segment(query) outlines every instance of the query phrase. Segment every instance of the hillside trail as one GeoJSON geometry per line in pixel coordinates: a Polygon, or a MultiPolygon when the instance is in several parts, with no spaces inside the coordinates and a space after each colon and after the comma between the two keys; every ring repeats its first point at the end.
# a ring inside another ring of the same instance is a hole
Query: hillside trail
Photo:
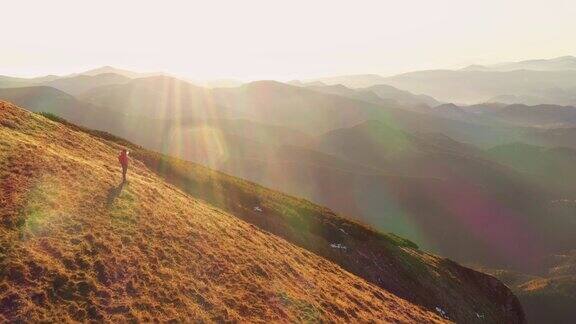
{"type": "Polygon", "coordinates": [[[122,182],[117,156],[120,147],[22,110],[10,104],[0,102],[0,275],[0,321],[49,321],[58,322],[100,320],[112,322],[135,321],[214,321],[301,322],[318,321],[341,322],[446,322],[442,317],[406,301],[345,271],[338,266],[186,194],[160,179],[137,160],[132,159],[126,184],[122,182]]]}

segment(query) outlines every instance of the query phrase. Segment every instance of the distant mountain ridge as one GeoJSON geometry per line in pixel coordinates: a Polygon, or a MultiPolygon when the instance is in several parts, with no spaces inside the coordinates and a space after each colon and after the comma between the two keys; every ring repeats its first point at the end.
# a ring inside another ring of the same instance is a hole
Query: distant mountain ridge
{"type": "Polygon", "coordinates": [[[296,84],[301,83],[307,84],[311,83],[314,85],[330,85],[341,84],[348,87],[353,88],[363,88],[368,87],[379,84],[385,84],[385,78],[379,75],[375,74],[355,74],[353,75],[347,75],[309,79],[301,81],[292,81],[296,84]]]}
{"type": "MultiPolygon", "coordinates": [[[[79,73],[79,75],[96,76],[102,74],[115,74],[123,76],[132,79],[146,77],[164,75],[167,73],[161,72],[144,72],[146,73],[139,72],[135,72],[130,70],[117,68],[110,66],[101,66],[103,67],[96,68],[86,71],[79,73]]],[[[71,75],[74,76],[76,75],[71,75]]]]}
{"type": "Polygon", "coordinates": [[[464,68],[461,70],[468,71],[499,71],[501,72],[519,70],[550,71],[576,70],[576,57],[572,56],[564,56],[551,59],[537,59],[514,62],[501,63],[490,65],[471,65],[464,68]]]}
{"type": "Polygon", "coordinates": [[[497,64],[485,66],[481,65],[471,65],[459,70],[433,70],[415,71],[387,77],[372,74],[348,75],[320,78],[301,81],[292,81],[292,84],[302,86],[306,85],[320,87],[340,84],[354,89],[385,85],[420,95],[425,95],[443,102],[454,102],[460,104],[472,104],[499,101],[510,104],[519,103],[532,105],[543,104],[571,105],[576,106],[576,56],[564,56],[552,59],[540,59],[497,64]]]}
{"type": "Polygon", "coordinates": [[[338,95],[381,105],[394,106],[399,106],[405,109],[419,111],[425,110],[428,108],[436,106],[441,103],[429,96],[423,95],[416,95],[385,84],[375,85],[364,88],[349,88],[341,84],[327,85],[314,82],[312,83],[301,84],[306,88],[321,92],[338,95]]]}
{"type": "MultiPolygon", "coordinates": [[[[0,88],[24,87],[44,85],[45,86],[51,86],[74,95],[78,95],[99,85],[116,84],[124,83],[131,79],[145,78],[150,77],[175,77],[170,74],[163,72],[137,72],[125,69],[118,68],[111,66],[104,66],[82,72],[65,75],[49,75],[40,77],[26,78],[22,77],[0,76],[0,88]]],[[[243,82],[233,79],[220,79],[200,81],[184,79],[186,81],[199,86],[214,88],[220,87],[224,88],[240,86],[243,82]]]]}
{"type": "Polygon", "coordinates": [[[131,79],[123,75],[115,73],[107,72],[108,73],[94,74],[95,75],[82,74],[70,77],[59,78],[54,80],[42,83],[42,85],[52,87],[60,90],[75,96],[79,96],[85,92],[97,87],[108,85],[125,83],[131,80],[131,79]]]}
{"type": "Polygon", "coordinates": [[[558,96],[554,94],[555,89],[560,89],[564,91],[571,91],[576,88],[576,70],[543,71],[525,70],[518,70],[502,72],[492,71],[480,71],[428,70],[407,73],[387,78],[383,83],[415,93],[425,94],[445,102],[453,102],[459,104],[473,104],[493,101],[495,97],[504,95],[523,96],[530,96],[536,98],[542,98],[531,104],[545,104],[576,105],[576,102],[566,102],[567,95],[558,96]]]}

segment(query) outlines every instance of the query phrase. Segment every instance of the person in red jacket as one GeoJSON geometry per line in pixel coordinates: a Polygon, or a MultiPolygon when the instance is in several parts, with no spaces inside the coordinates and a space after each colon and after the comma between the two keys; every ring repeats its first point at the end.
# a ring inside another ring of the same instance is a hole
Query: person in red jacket
{"type": "Polygon", "coordinates": [[[122,149],[121,153],[119,154],[118,159],[122,167],[123,182],[126,182],[126,176],[128,165],[128,156],[129,152],[125,149],[122,149]]]}

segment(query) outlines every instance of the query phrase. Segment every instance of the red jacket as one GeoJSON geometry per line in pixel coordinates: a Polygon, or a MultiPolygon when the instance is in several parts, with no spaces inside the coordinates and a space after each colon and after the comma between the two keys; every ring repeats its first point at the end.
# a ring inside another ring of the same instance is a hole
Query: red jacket
{"type": "Polygon", "coordinates": [[[128,164],[128,152],[126,151],[124,151],[119,154],[118,159],[121,165],[123,166],[127,166],[128,164]]]}

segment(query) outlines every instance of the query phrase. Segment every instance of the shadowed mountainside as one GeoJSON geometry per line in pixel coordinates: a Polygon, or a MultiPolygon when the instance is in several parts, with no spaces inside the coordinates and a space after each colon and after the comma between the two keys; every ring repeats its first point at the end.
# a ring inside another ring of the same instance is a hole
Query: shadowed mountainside
{"type": "Polygon", "coordinates": [[[566,324],[574,323],[576,316],[574,309],[576,302],[576,249],[562,253],[551,255],[541,261],[542,271],[536,275],[528,275],[512,271],[484,269],[484,271],[497,277],[511,287],[526,309],[527,320],[531,323],[541,323],[550,322],[566,324]]]}

